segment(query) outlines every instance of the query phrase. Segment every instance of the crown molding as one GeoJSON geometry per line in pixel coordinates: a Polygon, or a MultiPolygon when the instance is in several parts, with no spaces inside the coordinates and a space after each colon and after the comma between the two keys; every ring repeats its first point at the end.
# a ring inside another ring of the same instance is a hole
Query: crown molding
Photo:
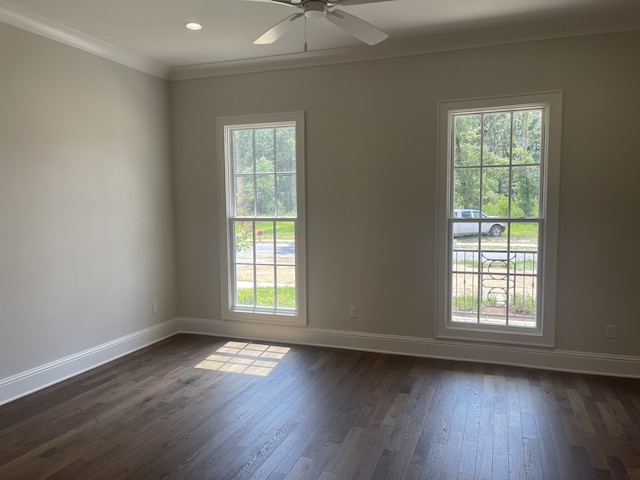
{"type": "Polygon", "coordinates": [[[363,46],[245,59],[204,64],[171,67],[54,21],[7,2],[0,0],[0,21],[107,59],[157,77],[174,81],[292,69],[367,61],[479,48],[571,37],[640,30],[640,9],[618,10],[599,15],[589,14],[513,24],[475,30],[469,25],[458,25],[456,31],[447,33],[436,33],[418,38],[386,41],[373,47],[363,46]]]}
{"type": "Polygon", "coordinates": [[[165,65],[82,32],[71,28],[4,1],[0,0],[0,21],[16,27],[59,42],[79,49],[154,76],[165,79],[169,76],[170,68],[165,65]]]}
{"type": "Polygon", "coordinates": [[[462,26],[456,32],[442,33],[416,38],[383,42],[373,47],[364,46],[318,51],[313,51],[267,57],[175,67],[170,70],[169,80],[173,81],[235,75],[367,61],[489,47],[563,38],[605,34],[640,30],[640,11],[635,10],[630,13],[614,12],[604,15],[585,15],[568,18],[507,25],[481,29],[466,29],[462,26]]]}

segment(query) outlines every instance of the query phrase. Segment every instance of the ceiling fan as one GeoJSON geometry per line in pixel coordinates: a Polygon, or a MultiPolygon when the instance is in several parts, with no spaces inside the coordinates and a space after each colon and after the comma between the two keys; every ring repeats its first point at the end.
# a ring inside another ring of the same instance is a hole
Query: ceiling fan
{"type": "Polygon", "coordinates": [[[297,19],[304,18],[319,18],[323,17],[355,38],[369,45],[374,45],[386,39],[388,35],[362,19],[335,8],[339,6],[346,6],[380,2],[389,0],[247,0],[279,4],[295,8],[300,11],[292,14],[269,29],[255,40],[254,44],[272,44],[292,29],[297,19]]]}

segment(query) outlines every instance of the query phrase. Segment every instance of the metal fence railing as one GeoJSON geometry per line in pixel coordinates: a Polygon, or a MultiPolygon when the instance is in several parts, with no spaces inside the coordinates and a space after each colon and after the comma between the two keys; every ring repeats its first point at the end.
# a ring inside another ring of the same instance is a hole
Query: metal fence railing
{"type": "Polygon", "coordinates": [[[452,314],[452,321],[493,325],[528,327],[535,327],[537,317],[538,251],[524,250],[494,250],[452,249],[452,276],[451,280],[452,298],[451,310],[452,314]]]}

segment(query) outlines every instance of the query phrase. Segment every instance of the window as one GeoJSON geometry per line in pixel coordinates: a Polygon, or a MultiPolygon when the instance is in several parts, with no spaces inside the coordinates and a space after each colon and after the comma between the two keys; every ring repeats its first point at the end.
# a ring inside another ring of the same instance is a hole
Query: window
{"type": "Polygon", "coordinates": [[[306,324],[305,278],[304,169],[304,113],[228,118],[218,119],[221,207],[223,318],[233,320],[248,320],[295,324],[306,324]]]}
{"type": "Polygon", "coordinates": [[[439,106],[439,181],[438,304],[437,334],[441,337],[552,346],[554,342],[555,310],[555,286],[561,114],[561,92],[465,101],[441,102],[439,106]]]}

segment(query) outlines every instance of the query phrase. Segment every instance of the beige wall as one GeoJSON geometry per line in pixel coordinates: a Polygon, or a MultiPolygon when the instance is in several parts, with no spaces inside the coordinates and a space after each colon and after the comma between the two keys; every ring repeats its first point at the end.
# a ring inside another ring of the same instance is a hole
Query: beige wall
{"type": "Polygon", "coordinates": [[[175,315],[175,278],[169,134],[169,94],[166,82],[81,51],[0,23],[0,379],[58,360],[172,319],[175,315]],[[151,301],[159,301],[159,312],[152,315],[151,301]]]}
{"type": "Polygon", "coordinates": [[[436,102],[444,100],[558,90],[564,91],[564,111],[558,271],[557,346],[559,350],[640,356],[639,277],[640,260],[635,251],[639,224],[634,220],[640,204],[640,164],[638,151],[640,99],[640,31],[600,36],[580,37],[358,63],[175,82],[171,84],[177,218],[179,315],[190,318],[221,319],[215,121],[220,116],[305,110],[306,114],[309,323],[312,328],[423,338],[433,338],[434,324],[436,102]],[[605,323],[617,324],[618,340],[604,339],[605,323]],[[347,305],[359,305],[360,319],[347,319],[347,305]]]}
{"type": "MultiPolygon", "coordinates": [[[[215,119],[220,116],[305,110],[306,114],[309,330],[357,334],[412,339],[432,339],[434,328],[434,252],[436,102],[440,100],[563,89],[564,105],[558,280],[557,350],[597,354],[640,356],[638,302],[640,261],[633,251],[637,237],[636,211],[640,205],[638,149],[640,98],[640,32],[548,41],[367,62],[176,82],[172,84],[84,52],[0,23],[0,403],[122,352],[114,348],[64,370],[55,363],[164,325],[178,316],[220,320],[220,288],[215,119]],[[618,340],[604,340],[604,324],[618,325],[618,340]],[[32,369],[49,370],[29,383],[23,373],[32,369]],[[359,305],[359,320],[347,319],[347,305],[359,305]],[[150,311],[154,299],[160,304],[158,314],[150,311]]],[[[264,337],[265,329],[245,325],[246,336],[264,337]]],[[[174,323],[165,332],[177,331],[174,323]]]]}

